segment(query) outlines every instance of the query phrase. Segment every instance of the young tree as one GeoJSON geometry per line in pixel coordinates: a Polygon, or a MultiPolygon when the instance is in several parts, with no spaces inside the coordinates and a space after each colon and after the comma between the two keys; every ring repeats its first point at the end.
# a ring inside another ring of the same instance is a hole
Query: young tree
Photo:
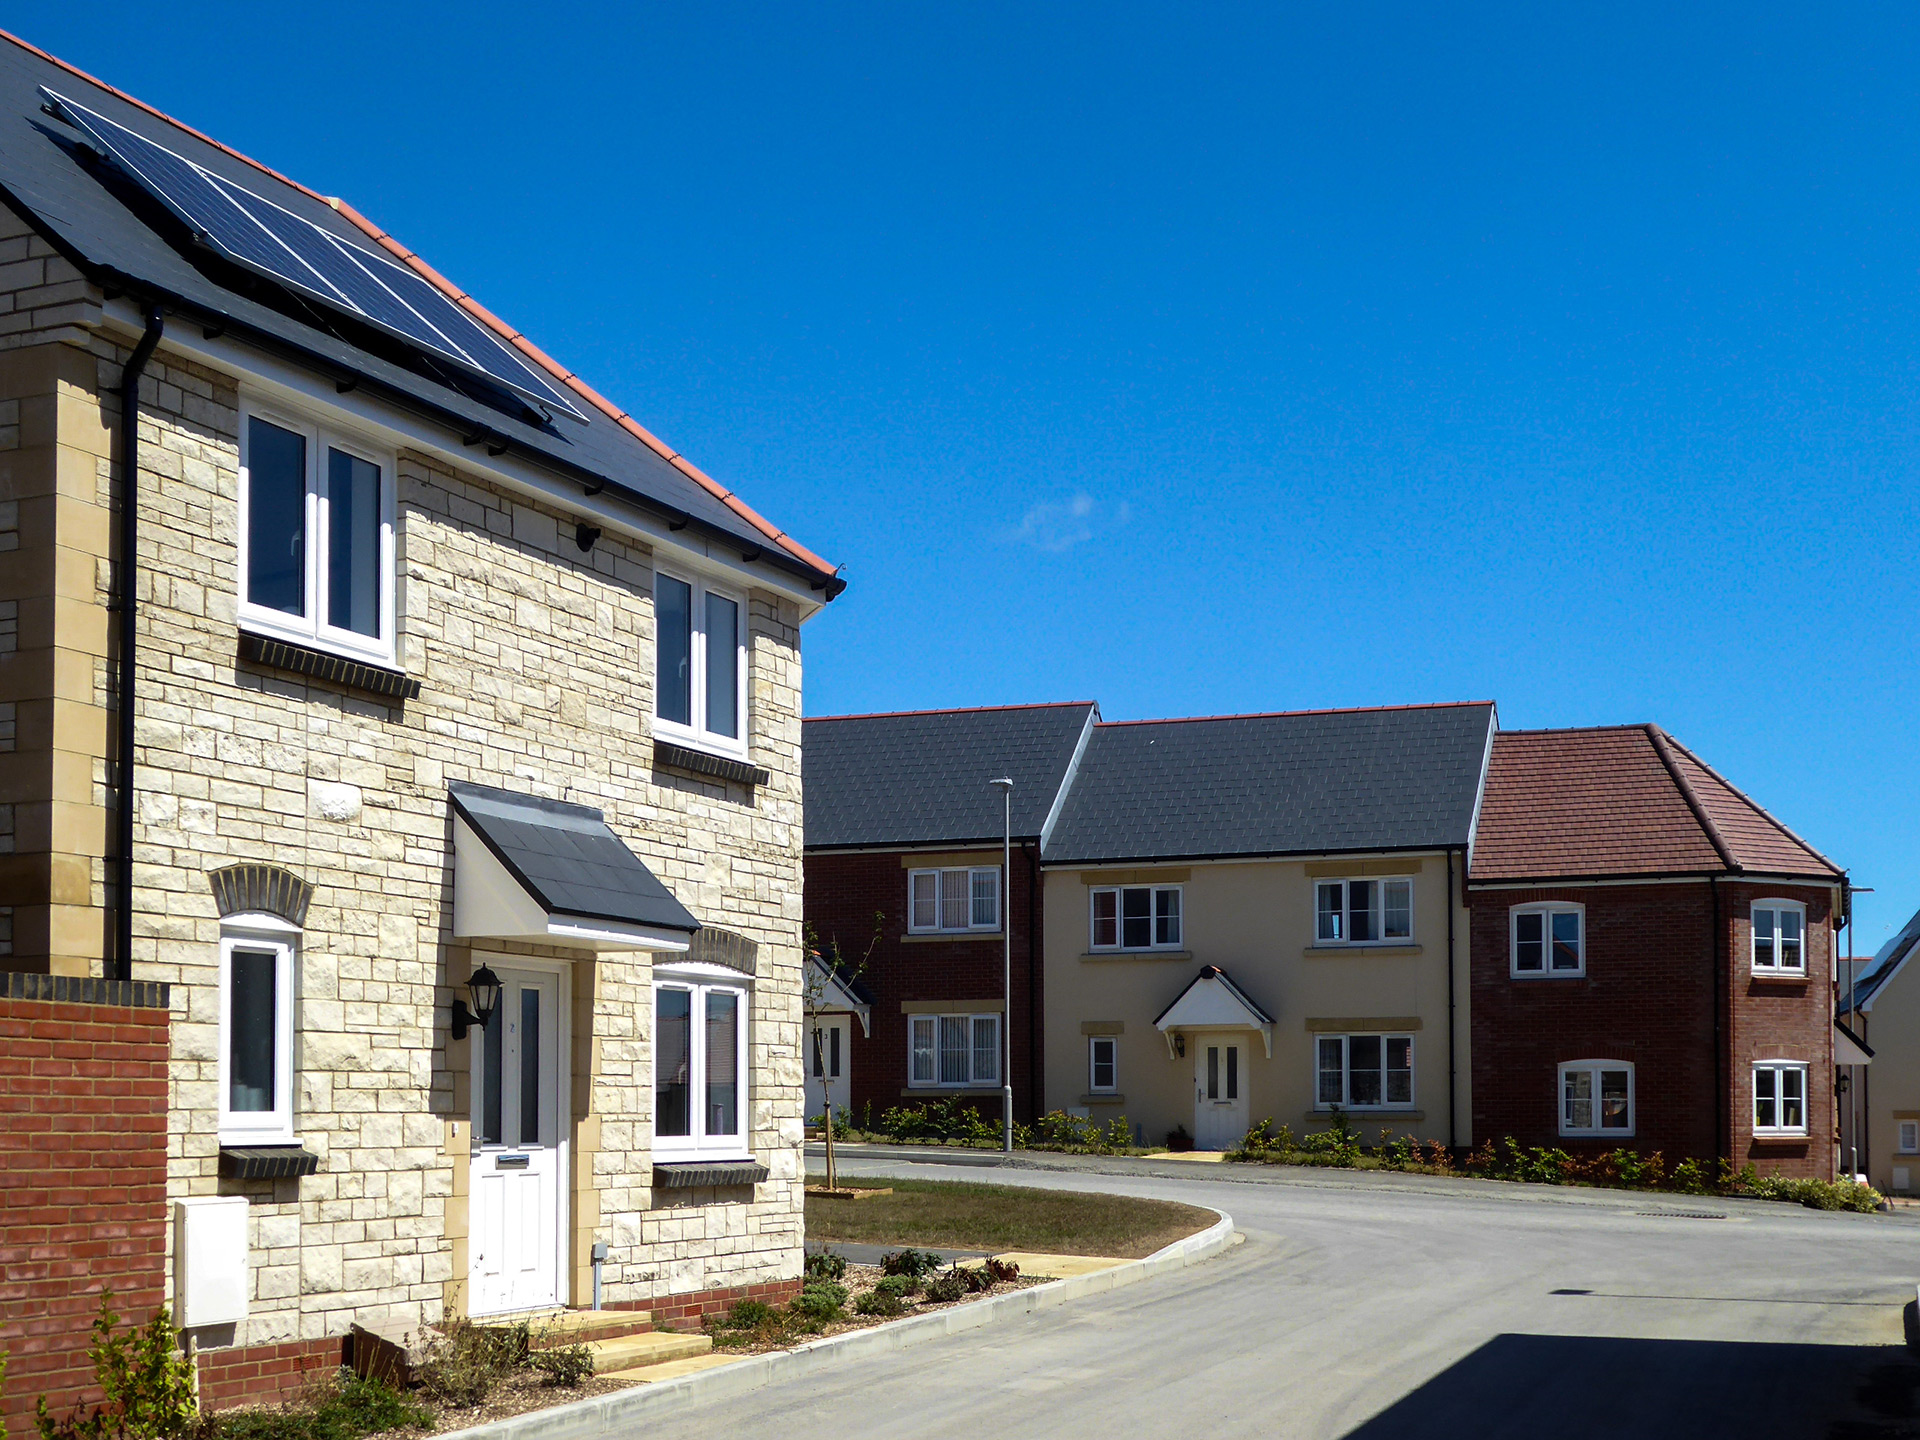
{"type": "MultiPolygon", "coordinates": [[[[823,1041],[822,1017],[829,1012],[834,979],[844,986],[857,981],[866,970],[884,929],[886,918],[884,911],[875,911],[873,931],[857,962],[850,962],[842,953],[836,936],[822,946],[810,922],[803,927],[803,945],[811,967],[803,963],[802,996],[805,1032],[811,1053],[803,1056],[803,1080],[810,1066],[817,1069],[823,1041]]],[[[833,1104],[830,1095],[823,1096],[827,1188],[837,1188],[833,1104]]]]}

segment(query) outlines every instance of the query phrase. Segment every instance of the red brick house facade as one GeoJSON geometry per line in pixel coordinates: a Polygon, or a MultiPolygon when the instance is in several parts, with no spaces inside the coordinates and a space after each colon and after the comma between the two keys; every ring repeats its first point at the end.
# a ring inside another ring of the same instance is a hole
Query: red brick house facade
{"type": "Polygon", "coordinates": [[[1098,712],[1091,703],[1080,703],[811,719],[803,723],[803,775],[809,802],[804,913],[814,944],[837,953],[871,999],[870,1023],[845,1026],[846,1100],[857,1122],[896,1106],[960,1097],[997,1118],[1001,1078],[972,1072],[977,1055],[960,1064],[952,1051],[928,1054],[961,1027],[1004,1024],[1016,1119],[1029,1122],[1049,1109],[1044,1091],[1041,847],[1098,712]],[[994,778],[1012,778],[1012,875],[1000,879],[1007,816],[994,778]],[[965,914],[949,913],[950,887],[962,875],[969,889],[965,914]],[[1011,997],[1005,994],[1003,924],[1012,927],[1011,997]],[[973,909],[973,885],[994,887],[994,912],[973,909]]]}
{"type": "Polygon", "coordinates": [[[1846,920],[1846,875],[1656,726],[1499,733],[1494,744],[1465,892],[1471,915],[1473,1128],[1476,1140],[1504,1137],[1584,1154],[1625,1146],[1679,1160],[1724,1158],[1771,1173],[1830,1177],[1834,1162],[1831,982],[1835,929],[1846,920]]]}

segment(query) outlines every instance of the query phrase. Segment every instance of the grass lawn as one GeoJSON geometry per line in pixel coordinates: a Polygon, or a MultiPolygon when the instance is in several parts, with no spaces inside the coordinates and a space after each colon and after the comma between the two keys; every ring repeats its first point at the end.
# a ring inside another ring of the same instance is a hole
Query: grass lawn
{"type": "Polygon", "coordinates": [[[893,1194],[867,1199],[805,1198],[806,1235],[809,1240],[867,1244],[1091,1255],[1139,1258],[1216,1222],[1212,1211],[1173,1202],[985,1184],[842,1178],[840,1183],[847,1188],[892,1188],[893,1194]]]}

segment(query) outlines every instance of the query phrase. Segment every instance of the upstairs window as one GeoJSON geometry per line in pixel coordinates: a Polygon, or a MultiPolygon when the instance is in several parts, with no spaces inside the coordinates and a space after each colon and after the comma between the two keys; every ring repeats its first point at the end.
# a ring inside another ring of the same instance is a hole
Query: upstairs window
{"type": "Polygon", "coordinates": [[[1560,1134],[1564,1136],[1631,1136],[1634,1132],[1633,1095],[1633,1066],[1627,1062],[1602,1060],[1568,1062],[1559,1067],[1561,1105],[1560,1134]]]}
{"type": "Polygon", "coordinates": [[[656,733],[664,738],[741,757],[746,754],[747,661],[743,598],[698,582],[657,571],[654,590],[656,627],[656,733]]]}
{"type": "Polygon", "coordinates": [[[1757,1136],[1805,1136],[1808,1132],[1807,1081],[1808,1067],[1802,1062],[1776,1060],[1758,1063],[1753,1068],[1753,1133],[1757,1136]]]}
{"type": "Polygon", "coordinates": [[[981,1087],[999,1085],[1000,1018],[998,1014],[915,1014],[909,1020],[910,1057],[909,1082],[912,1087],[981,1087]]]}
{"type": "Polygon", "coordinates": [[[1510,912],[1511,941],[1510,972],[1514,978],[1577,977],[1584,975],[1584,910],[1580,905],[1557,903],[1516,906],[1510,912]]]}
{"type": "Polygon", "coordinates": [[[1408,878],[1381,879],[1321,880],[1316,883],[1316,944],[1363,944],[1410,940],[1412,936],[1412,880],[1408,878]]]}
{"type": "Polygon", "coordinates": [[[240,620],[246,628],[384,664],[394,663],[394,549],[391,459],[383,453],[287,417],[247,411],[242,418],[239,507],[240,620]]]}
{"type": "Polygon", "coordinates": [[[1182,886],[1148,887],[1105,887],[1091,891],[1091,948],[1096,950],[1115,949],[1179,949],[1183,943],[1182,886]]]}
{"type": "Polygon", "coordinates": [[[1000,872],[997,867],[964,868],[910,871],[910,900],[909,931],[919,933],[998,931],[1000,922],[999,911],[1000,872]]]}
{"type": "Polygon", "coordinates": [[[1805,906],[1798,902],[1782,900],[1761,900],[1752,906],[1752,970],[1756,975],[1802,976],[1806,975],[1805,938],[1805,906]]]}

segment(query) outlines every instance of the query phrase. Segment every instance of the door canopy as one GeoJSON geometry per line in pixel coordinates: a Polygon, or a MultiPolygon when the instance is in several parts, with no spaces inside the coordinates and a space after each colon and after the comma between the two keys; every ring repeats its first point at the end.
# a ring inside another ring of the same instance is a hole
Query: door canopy
{"type": "Polygon", "coordinates": [[[815,1014],[851,1014],[859,1019],[864,1037],[871,1038],[872,996],[859,979],[813,952],[805,959],[804,990],[805,1009],[815,1014]]]}
{"type": "Polygon", "coordinates": [[[1247,995],[1221,968],[1207,965],[1155,1021],[1155,1027],[1165,1036],[1172,1058],[1176,1033],[1259,1030],[1268,1056],[1270,1060],[1275,1019],[1247,995]]]}
{"type": "Polygon", "coordinates": [[[606,951],[686,952],[700,924],[607,824],[599,809],[457,782],[449,786],[454,818],[454,932],[456,937],[522,941],[606,951]]]}

